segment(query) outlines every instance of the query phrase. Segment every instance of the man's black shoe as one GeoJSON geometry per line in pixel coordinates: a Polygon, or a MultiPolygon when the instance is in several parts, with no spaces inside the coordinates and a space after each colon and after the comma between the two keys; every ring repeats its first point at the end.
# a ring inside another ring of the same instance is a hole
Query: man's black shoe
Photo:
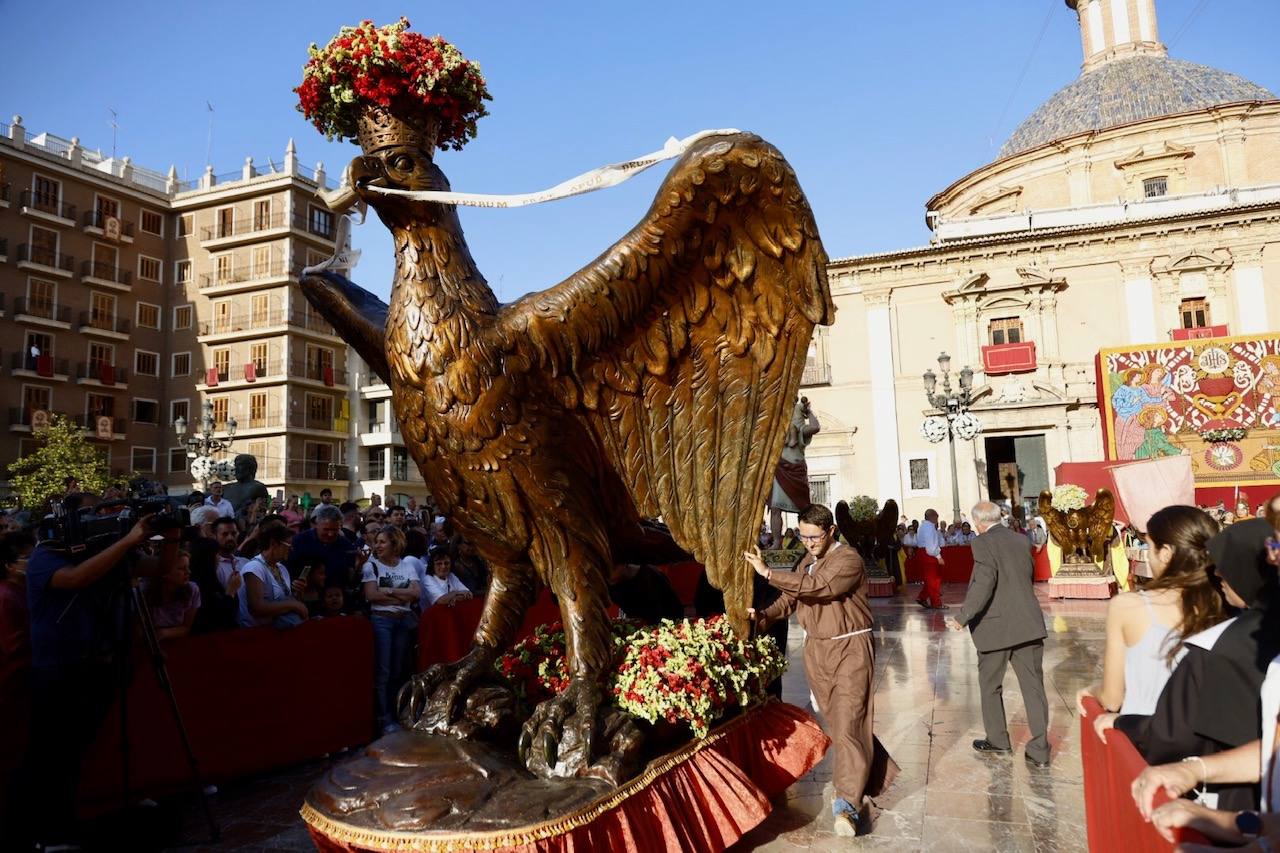
{"type": "Polygon", "coordinates": [[[981,752],[1000,754],[1011,754],[1011,748],[1000,748],[992,744],[987,739],[981,739],[972,741],[972,746],[974,750],[981,752]]]}
{"type": "Polygon", "coordinates": [[[916,599],[916,603],[922,607],[927,610],[932,608],[928,601],[920,599],[916,599]]]}
{"type": "Polygon", "coordinates": [[[1039,769],[1047,769],[1050,765],[1050,761],[1048,760],[1041,761],[1034,758],[1029,754],[1024,753],[1024,757],[1028,764],[1039,769]]]}

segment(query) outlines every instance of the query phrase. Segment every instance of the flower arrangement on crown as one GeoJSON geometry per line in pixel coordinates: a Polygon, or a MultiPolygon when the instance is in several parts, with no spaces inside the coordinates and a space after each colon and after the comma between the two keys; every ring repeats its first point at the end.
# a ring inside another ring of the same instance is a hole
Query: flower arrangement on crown
{"type": "MultiPolygon", "coordinates": [[[[724,616],[718,615],[707,619],[665,620],[656,626],[644,627],[634,620],[615,620],[612,625],[615,662],[606,689],[618,708],[649,723],[685,724],[696,738],[706,738],[713,723],[734,708],[745,707],[766,699],[765,687],[786,669],[786,659],[769,636],[740,641],[724,616]]],[[[523,701],[533,704],[562,691],[569,685],[563,625],[558,622],[537,627],[534,634],[517,644],[495,662],[495,668],[523,701]]]]}
{"type": "Polygon", "coordinates": [[[859,495],[852,499],[848,504],[850,515],[854,521],[867,521],[875,519],[879,511],[879,503],[875,498],[864,495],[859,495]]]}
{"type": "Polygon", "coordinates": [[[409,19],[403,17],[397,22],[379,27],[368,19],[353,27],[344,27],[322,48],[312,43],[301,84],[293,90],[298,96],[298,110],[329,139],[355,139],[363,112],[380,108],[401,118],[428,113],[436,123],[435,147],[458,150],[476,136],[478,119],[488,114],[483,102],[492,99],[478,64],[465,58],[454,45],[438,35],[429,37],[409,30],[409,19]]]}
{"type": "Polygon", "coordinates": [[[1061,512],[1067,512],[1084,508],[1088,503],[1089,497],[1086,491],[1079,485],[1069,483],[1065,483],[1055,487],[1052,491],[1051,506],[1061,512]]]}

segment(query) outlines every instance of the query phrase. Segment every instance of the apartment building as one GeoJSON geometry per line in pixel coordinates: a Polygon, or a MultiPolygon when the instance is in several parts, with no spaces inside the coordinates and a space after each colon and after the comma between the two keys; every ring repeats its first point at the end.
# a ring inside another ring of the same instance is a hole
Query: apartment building
{"type": "Polygon", "coordinates": [[[375,375],[355,351],[350,350],[351,406],[355,438],[350,448],[349,468],[352,472],[351,497],[356,500],[380,496],[384,504],[406,504],[410,496],[421,501],[427,490],[417,466],[409,456],[391,407],[391,391],[388,385],[375,375]]]}
{"type": "Polygon", "coordinates": [[[233,419],[237,428],[231,453],[249,452],[259,458],[259,478],[270,487],[298,493],[330,487],[340,499],[348,494],[353,474],[346,463],[352,430],[347,346],[309,306],[298,287],[300,269],[334,252],[334,218],[316,199],[327,181],[322,166],[301,168],[291,141],[282,159],[218,175],[210,168],[195,181],[181,182],[172,168],[167,175],[83,148],[77,140],[28,132],[19,117],[0,125],[0,382],[9,441],[0,442],[0,489],[5,466],[32,448],[32,432],[53,412],[75,418],[117,472],[134,471],[165,481],[175,493],[192,487],[186,450],[172,425],[179,418],[198,426],[206,399],[211,403],[216,435],[224,438],[233,419]]]}

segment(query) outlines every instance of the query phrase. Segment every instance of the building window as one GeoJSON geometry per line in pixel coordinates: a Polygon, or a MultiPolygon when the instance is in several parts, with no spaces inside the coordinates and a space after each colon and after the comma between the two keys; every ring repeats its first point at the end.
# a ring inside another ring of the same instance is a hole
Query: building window
{"type": "Polygon", "coordinates": [[[135,372],[140,375],[151,376],[158,376],[158,367],[159,353],[142,350],[135,351],[135,372]]]}
{"type": "Polygon", "coordinates": [[[916,492],[931,491],[929,459],[924,458],[912,458],[908,462],[910,489],[916,492]]]}
{"type": "Polygon", "coordinates": [[[35,175],[33,181],[34,206],[47,212],[58,214],[61,191],[60,182],[40,175],[35,175]]]}
{"type": "Polygon", "coordinates": [[[140,220],[141,231],[159,236],[163,236],[163,218],[160,213],[144,209],[141,211],[140,220]]]}
{"type": "Polygon", "coordinates": [[[193,307],[189,304],[174,307],[174,315],[173,329],[188,329],[192,327],[193,313],[193,307]]]}
{"type": "Polygon", "coordinates": [[[1168,187],[1168,180],[1167,176],[1158,176],[1143,180],[1143,189],[1145,198],[1152,198],[1161,197],[1167,195],[1168,187]]]}
{"type": "Polygon", "coordinates": [[[254,365],[255,373],[260,376],[267,375],[267,369],[268,345],[265,343],[255,343],[250,346],[250,362],[254,365]]]}
{"type": "Polygon", "coordinates": [[[380,480],[385,478],[386,470],[385,457],[386,447],[369,447],[367,450],[367,475],[366,479],[380,480]]]}
{"type": "Polygon", "coordinates": [[[100,377],[102,366],[113,367],[115,362],[115,349],[113,345],[109,345],[97,343],[90,343],[88,351],[88,363],[91,376],[95,378],[100,377]]]}
{"type": "Polygon", "coordinates": [[[115,400],[113,396],[93,393],[86,394],[86,414],[93,418],[104,416],[114,416],[114,404],[115,400]]]}
{"type": "Polygon", "coordinates": [[[31,248],[30,261],[47,266],[57,266],[58,260],[59,237],[58,232],[36,226],[32,226],[30,230],[31,248]]]}
{"type": "Polygon", "coordinates": [[[188,260],[175,261],[174,274],[175,272],[175,284],[182,285],[189,284],[192,279],[192,262],[188,260]]]}
{"type": "Polygon", "coordinates": [[[309,206],[309,213],[308,228],[311,233],[329,239],[333,237],[333,213],[314,206],[309,206]]]}
{"type": "Polygon", "coordinates": [[[214,313],[214,332],[226,332],[232,330],[232,305],[230,300],[222,300],[217,302],[213,303],[214,313]]]}
{"type": "Polygon", "coordinates": [[[1180,314],[1182,328],[1187,329],[1207,328],[1210,324],[1210,317],[1209,306],[1205,298],[1193,298],[1180,301],[1180,314]]]}
{"type": "Polygon", "coordinates": [[[55,314],[57,285],[53,282],[37,279],[29,279],[28,284],[28,301],[26,313],[30,315],[52,319],[55,314]]]}
{"type": "Polygon", "coordinates": [[[1008,343],[1019,343],[1024,340],[1022,319],[1016,318],[999,318],[989,321],[989,340],[992,345],[1000,345],[1008,343]]]}
{"type": "Polygon", "coordinates": [[[216,220],[217,222],[216,235],[220,238],[234,235],[234,210],[230,207],[225,207],[216,211],[216,220]]]}
{"type": "Polygon", "coordinates": [[[249,405],[250,415],[250,427],[262,427],[267,426],[268,396],[266,393],[254,393],[250,395],[249,405]]]}
{"type": "Polygon", "coordinates": [[[811,502],[815,503],[819,503],[825,506],[830,506],[830,478],[825,476],[816,476],[809,479],[811,502]]]}
{"type": "Polygon", "coordinates": [[[253,247],[251,258],[252,277],[256,278],[268,277],[271,273],[271,246],[267,245],[253,247]]]}
{"type": "Polygon", "coordinates": [[[191,369],[191,352],[179,352],[172,355],[171,373],[173,377],[181,377],[190,375],[191,369]]]}
{"type": "Polygon", "coordinates": [[[139,263],[138,274],[140,279],[148,281],[161,282],[161,260],[146,256],[139,256],[139,263]]]}
{"type": "Polygon", "coordinates": [[[93,268],[93,274],[96,278],[117,281],[118,259],[118,251],[115,247],[95,242],[92,250],[93,268]]]}
{"type": "Polygon", "coordinates": [[[211,398],[212,406],[212,417],[216,427],[220,429],[225,427],[228,419],[229,405],[229,399],[226,397],[218,397],[216,398],[211,398]]]}
{"type": "Polygon", "coordinates": [[[225,254],[214,257],[215,277],[215,282],[219,284],[230,283],[233,279],[233,256],[230,254],[225,254]]]}
{"type": "Polygon", "coordinates": [[[189,399],[179,399],[170,401],[170,412],[169,423],[173,423],[180,417],[189,422],[189,399]]]}
{"type": "Polygon", "coordinates": [[[190,213],[182,214],[177,218],[177,236],[182,237],[189,236],[193,233],[194,227],[194,215],[190,213]]]}
{"type": "Polygon", "coordinates": [[[160,328],[160,306],[143,302],[138,302],[136,309],[136,322],[139,327],[158,329],[160,328]]]}
{"type": "Polygon", "coordinates": [[[258,231],[267,229],[271,227],[271,203],[270,199],[254,201],[254,219],[253,230],[258,231]]]}
{"type": "Polygon", "coordinates": [[[54,340],[52,336],[44,333],[28,332],[26,336],[26,345],[24,351],[26,357],[25,362],[27,370],[37,370],[37,358],[42,355],[52,357],[54,353],[54,340]]]}
{"type": "Polygon", "coordinates": [[[131,468],[140,473],[155,473],[156,469],[156,450],[152,447],[142,447],[134,446],[131,450],[131,468]]]}
{"type": "Polygon", "coordinates": [[[223,382],[227,381],[229,377],[230,349],[219,349],[213,351],[213,365],[217,374],[218,381],[223,382]]]}
{"type": "Polygon", "coordinates": [[[307,394],[306,402],[309,421],[321,425],[320,428],[329,429],[333,418],[333,399],[328,396],[307,394]]]}
{"type": "Polygon", "coordinates": [[[33,386],[23,385],[23,419],[24,423],[30,424],[32,411],[48,411],[51,407],[51,389],[41,386],[33,386]]]}
{"type": "Polygon", "coordinates": [[[95,292],[91,292],[90,327],[106,330],[114,330],[116,313],[116,297],[95,292]]]}
{"type": "Polygon", "coordinates": [[[179,447],[169,449],[169,473],[175,473],[184,472],[188,470],[186,452],[185,448],[179,447]]]}
{"type": "Polygon", "coordinates": [[[251,318],[251,327],[257,327],[267,325],[269,321],[269,297],[264,294],[254,294],[251,298],[250,310],[251,318]]]}
{"type": "Polygon", "coordinates": [[[154,400],[135,398],[132,403],[132,420],[139,423],[148,424],[158,424],[159,411],[158,402],[154,400]]]}

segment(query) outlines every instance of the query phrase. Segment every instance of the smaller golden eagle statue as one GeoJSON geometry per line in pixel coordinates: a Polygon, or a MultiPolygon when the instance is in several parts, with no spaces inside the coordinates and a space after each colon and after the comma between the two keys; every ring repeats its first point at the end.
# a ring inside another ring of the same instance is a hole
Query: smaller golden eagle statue
{"type": "Polygon", "coordinates": [[[1064,564],[1100,564],[1104,561],[1108,544],[1114,533],[1112,526],[1115,513],[1115,501],[1111,491],[1101,487],[1096,493],[1093,503],[1082,508],[1062,511],[1052,506],[1052,493],[1047,490],[1041,492],[1038,501],[1038,508],[1047,525],[1052,539],[1062,548],[1064,564]]]}

